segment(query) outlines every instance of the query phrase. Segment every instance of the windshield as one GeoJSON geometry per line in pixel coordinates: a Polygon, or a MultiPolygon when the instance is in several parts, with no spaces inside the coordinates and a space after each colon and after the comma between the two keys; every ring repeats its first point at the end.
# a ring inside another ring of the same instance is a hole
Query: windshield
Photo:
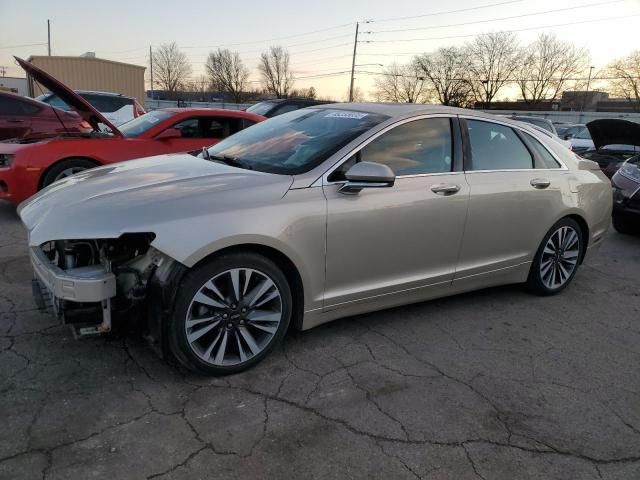
{"type": "Polygon", "coordinates": [[[549,124],[545,121],[531,118],[523,117],[515,117],[516,120],[534,125],[544,129],[545,130],[549,132],[553,133],[553,131],[549,124]]]}
{"type": "Polygon", "coordinates": [[[260,102],[248,108],[246,111],[252,113],[259,115],[264,115],[270,111],[276,104],[275,104],[271,102],[260,102]]]}
{"type": "Polygon", "coordinates": [[[318,109],[314,108],[294,111],[257,124],[226,139],[208,150],[210,156],[222,159],[227,158],[235,160],[245,168],[266,172],[282,174],[299,174],[309,171],[358,136],[388,118],[384,115],[336,109],[318,109]]]}
{"type": "Polygon", "coordinates": [[[124,136],[130,138],[134,138],[141,135],[151,128],[155,126],[160,122],[172,116],[172,112],[157,110],[156,111],[152,111],[127,122],[118,127],[124,136]]]}
{"type": "Polygon", "coordinates": [[[579,139],[591,140],[591,136],[589,130],[585,127],[584,127],[577,133],[576,133],[574,138],[579,139]]]}

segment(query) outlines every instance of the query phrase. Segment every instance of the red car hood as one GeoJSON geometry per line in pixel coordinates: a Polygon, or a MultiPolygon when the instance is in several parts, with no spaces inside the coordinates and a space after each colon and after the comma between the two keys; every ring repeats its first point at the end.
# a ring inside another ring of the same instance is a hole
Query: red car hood
{"type": "Polygon", "coordinates": [[[44,71],[29,62],[17,57],[14,57],[23,69],[35,80],[57,96],[73,109],[96,130],[99,130],[99,124],[101,123],[107,126],[115,136],[123,137],[122,133],[87,101],[81,97],[68,87],[44,71]]]}

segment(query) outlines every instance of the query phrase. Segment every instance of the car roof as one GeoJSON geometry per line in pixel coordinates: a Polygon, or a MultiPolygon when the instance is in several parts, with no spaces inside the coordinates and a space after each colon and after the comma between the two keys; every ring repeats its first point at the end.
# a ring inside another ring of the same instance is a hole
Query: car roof
{"type": "Polygon", "coordinates": [[[522,119],[539,121],[548,122],[548,123],[553,124],[549,119],[543,117],[533,116],[520,115],[514,114],[516,115],[512,115],[508,118],[517,119],[522,119]]]}
{"type": "Polygon", "coordinates": [[[258,119],[262,120],[266,117],[242,110],[226,109],[204,108],[192,107],[181,108],[179,107],[169,107],[171,108],[156,109],[150,111],[162,111],[174,113],[202,115],[207,116],[223,116],[236,117],[250,119],[258,119]]]}
{"type": "Polygon", "coordinates": [[[332,104],[326,104],[308,107],[309,108],[328,108],[342,110],[379,114],[388,116],[392,118],[398,119],[420,115],[442,114],[453,115],[461,115],[485,118],[519,126],[520,124],[509,119],[509,117],[500,117],[477,110],[439,105],[413,104],[392,103],[336,103],[332,104]]]}

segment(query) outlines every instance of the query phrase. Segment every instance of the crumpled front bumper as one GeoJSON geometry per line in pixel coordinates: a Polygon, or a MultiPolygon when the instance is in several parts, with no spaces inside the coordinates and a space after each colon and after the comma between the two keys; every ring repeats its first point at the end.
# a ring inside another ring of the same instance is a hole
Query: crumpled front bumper
{"type": "Polygon", "coordinates": [[[42,250],[38,247],[31,247],[30,256],[35,278],[57,299],[75,302],[100,302],[116,296],[116,278],[114,274],[106,271],[102,265],[95,265],[67,270],[63,270],[51,263],[42,250]]]}

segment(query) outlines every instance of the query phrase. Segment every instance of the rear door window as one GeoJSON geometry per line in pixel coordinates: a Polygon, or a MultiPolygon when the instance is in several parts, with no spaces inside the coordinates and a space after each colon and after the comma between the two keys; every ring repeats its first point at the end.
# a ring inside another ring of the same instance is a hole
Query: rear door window
{"type": "Polygon", "coordinates": [[[533,156],[512,128],[491,122],[474,120],[466,120],[471,151],[470,165],[467,165],[467,170],[501,170],[530,169],[534,168],[533,156]]]}
{"type": "Polygon", "coordinates": [[[528,142],[530,146],[535,152],[535,168],[545,169],[549,169],[560,168],[561,166],[549,151],[543,144],[531,135],[525,132],[522,132],[528,142]]]}

